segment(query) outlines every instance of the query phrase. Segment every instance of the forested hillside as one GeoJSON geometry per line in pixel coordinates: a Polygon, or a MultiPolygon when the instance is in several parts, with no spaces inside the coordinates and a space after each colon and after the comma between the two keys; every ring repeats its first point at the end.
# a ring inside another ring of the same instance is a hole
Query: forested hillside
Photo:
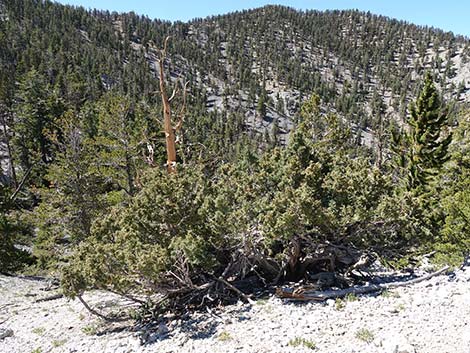
{"type": "Polygon", "coordinates": [[[172,35],[167,66],[173,77],[191,81],[191,115],[211,115],[209,127],[198,119],[196,137],[215,125],[222,130],[230,127],[229,131],[214,131],[218,135],[240,139],[240,129],[248,127],[258,132],[255,137],[262,141],[278,138],[285,141],[302,103],[314,92],[321,97],[324,108],[338,113],[352,123],[359,141],[372,138],[370,133],[392,118],[403,121],[408,103],[416,95],[419,83],[426,69],[431,70],[449,102],[467,102],[470,76],[468,64],[470,49],[468,40],[436,29],[420,27],[384,17],[354,11],[300,12],[285,7],[273,6],[183,23],[172,23],[153,20],[133,14],[121,14],[86,10],[46,2],[22,1],[3,1],[3,17],[2,61],[5,68],[2,73],[11,85],[32,70],[59,90],[58,94],[70,104],[77,105],[81,100],[94,101],[109,89],[143,99],[154,107],[158,85],[155,79],[157,54],[166,36],[172,35]]]}
{"type": "Polygon", "coordinates": [[[469,250],[470,199],[469,118],[467,107],[470,97],[470,40],[444,32],[358,11],[301,12],[277,5],[182,23],[153,20],[138,15],[94,11],[37,0],[0,0],[0,115],[1,121],[0,272],[20,270],[60,276],[65,294],[74,297],[93,287],[124,294],[163,292],[166,305],[201,305],[209,293],[216,304],[243,293],[249,280],[261,286],[305,278],[323,271],[344,276],[341,286],[351,285],[348,275],[363,254],[397,267],[407,265],[414,255],[434,251],[436,262],[458,263],[469,250]],[[170,98],[177,143],[175,166],[165,168],[169,136],[162,112],[165,93],[170,98]]]}

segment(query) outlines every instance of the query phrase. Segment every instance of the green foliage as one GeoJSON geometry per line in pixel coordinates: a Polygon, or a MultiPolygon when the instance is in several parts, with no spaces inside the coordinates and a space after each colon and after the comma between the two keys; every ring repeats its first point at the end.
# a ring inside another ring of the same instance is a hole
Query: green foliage
{"type": "Polygon", "coordinates": [[[131,289],[139,291],[151,291],[161,280],[166,270],[182,268],[212,270],[217,263],[213,248],[221,245],[221,239],[216,237],[212,227],[211,216],[214,206],[211,196],[211,188],[201,171],[196,168],[183,168],[175,175],[168,175],[163,171],[156,169],[149,171],[143,179],[144,188],[132,199],[129,205],[115,206],[109,214],[96,222],[93,228],[91,236],[78,247],[63,275],[63,285],[67,294],[72,296],[80,293],[86,289],[95,287],[112,289],[119,292],[125,292],[131,289]]]}
{"type": "Polygon", "coordinates": [[[86,326],[85,326],[81,328],[81,331],[87,335],[88,335],[92,336],[97,334],[99,326],[95,324],[91,324],[86,326]]]}
{"type": "Polygon", "coordinates": [[[364,328],[360,329],[356,332],[356,338],[367,343],[372,343],[375,337],[373,333],[373,332],[368,329],[364,328]]]}
{"type": "Polygon", "coordinates": [[[48,173],[45,177],[51,187],[42,189],[41,193],[42,201],[35,211],[34,215],[38,230],[34,252],[38,259],[40,268],[45,268],[62,257],[65,244],[77,244],[89,236],[92,223],[99,213],[105,211],[106,203],[103,196],[105,189],[105,179],[93,170],[93,147],[88,138],[83,134],[81,117],[72,111],[65,113],[58,123],[59,129],[57,134],[51,134],[51,139],[55,142],[57,149],[55,163],[48,169],[48,173]]]}
{"type": "MultiPolygon", "coordinates": [[[[9,200],[14,185],[3,185],[0,194],[0,271],[18,269],[22,261],[18,248],[34,227],[34,251],[39,269],[61,271],[65,295],[74,297],[91,288],[109,289],[124,294],[132,291],[154,293],[157,289],[202,284],[220,275],[235,260],[231,275],[242,277],[252,270],[269,280],[275,278],[288,261],[293,240],[302,239],[314,244],[338,243],[372,251],[403,265],[411,252],[437,248],[440,259],[451,253],[454,262],[468,252],[470,204],[468,118],[461,117],[453,145],[446,130],[448,115],[428,74],[416,103],[411,103],[407,132],[395,138],[395,150],[401,159],[394,170],[387,159],[389,142],[383,127],[394,124],[385,114],[383,93],[390,91],[394,111],[404,111],[419,81],[411,78],[421,74],[428,47],[463,45],[466,40],[437,30],[427,30],[357,11],[306,12],[275,6],[183,24],[155,21],[135,15],[93,11],[37,0],[4,0],[1,5],[9,20],[0,22],[0,104],[8,116],[6,138],[12,136],[13,158],[19,178],[27,177],[15,203],[9,200]],[[167,64],[175,74],[183,69],[188,81],[188,113],[178,137],[181,171],[171,177],[160,169],[165,159],[157,85],[149,60],[169,33],[172,37],[168,53],[176,53],[167,64]],[[255,113],[268,123],[267,108],[280,111],[263,138],[255,128],[247,127],[247,113],[255,113]],[[374,161],[369,148],[361,145],[363,131],[370,127],[380,140],[380,162],[374,161]],[[281,117],[286,115],[296,123],[285,147],[280,141],[287,141],[281,117]],[[211,102],[224,82],[223,109],[211,102]],[[277,83],[295,96],[273,98],[277,83]],[[364,103],[369,103],[373,116],[366,112],[364,103]],[[322,75],[323,71],[331,72],[333,79],[322,75]],[[314,56],[304,52],[316,47],[314,56]]],[[[445,67],[445,76],[453,76],[451,65],[439,58],[434,64],[436,73],[445,67]]],[[[443,95],[453,92],[442,81],[443,95]]]]}
{"type": "MultiPolygon", "coordinates": [[[[364,233],[353,233],[348,230],[356,224],[365,225],[374,220],[374,212],[389,189],[387,177],[375,169],[371,172],[370,160],[362,157],[351,158],[351,152],[348,148],[349,132],[334,116],[327,116],[320,113],[318,97],[313,96],[302,108],[301,121],[297,129],[293,132],[287,149],[282,151],[273,151],[261,161],[259,175],[255,172],[252,177],[263,180],[263,188],[257,198],[266,207],[260,212],[259,219],[260,227],[272,241],[284,240],[288,241],[295,235],[315,237],[334,241],[343,236],[353,236],[351,240],[364,239],[364,233]]],[[[370,244],[369,238],[365,243],[370,244]]]]}
{"type": "Polygon", "coordinates": [[[357,301],[359,300],[357,296],[355,294],[351,293],[350,293],[346,295],[344,299],[347,302],[352,302],[357,301]]]}
{"type": "Polygon", "coordinates": [[[300,337],[296,337],[296,338],[289,340],[288,345],[294,347],[304,347],[312,350],[316,349],[316,345],[313,341],[300,337]]]}
{"type": "Polygon", "coordinates": [[[335,309],[339,311],[344,309],[346,305],[344,301],[342,299],[338,298],[336,298],[335,301],[335,309]]]}
{"type": "Polygon", "coordinates": [[[221,332],[218,336],[218,340],[223,342],[232,340],[233,339],[231,335],[229,335],[231,334],[225,331],[221,332]]]}
{"type": "Polygon", "coordinates": [[[27,251],[22,249],[21,246],[29,245],[28,238],[32,232],[29,226],[20,213],[15,209],[13,200],[11,200],[11,195],[10,188],[0,183],[0,272],[4,273],[16,271],[21,269],[26,265],[32,262],[31,256],[27,251]]]}
{"type": "Polygon", "coordinates": [[[407,120],[409,127],[409,132],[405,134],[403,141],[399,136],[395,135],[396,143],[395,148],[398,155],[400,167],[405,168],[406,189],[409,191],[414,190],[421,194],[430,182],[431,177],[435,177],[441,169],[444,163],[449,159],[448,152],[448,147],[452,139],[452,135],[442,136],[446,129],[448,120],[447,113],[441,111],[441,104],[430,73],[427,73],[422,90],[416,101],[410,104],[410,114],[407,120]]]}
{"type": "Polygon", "coordinates": [[[46,332],[46,329],[44,327],[40,326],[33,328],[32,331],[33,333],[41,336],[46,332]]]}
{"type": "Polygon", "coordinates": [[[361,249],[376,249],[395,259],[407,253],[411,246],[419,246],[436,238],[435,217],[429,216],[428,202],[410,192],[396,193],[389,176],[371,165],[371,161],[349,147],[349,133],[335,117],[322,114],[319,109],[318,99],[314,97],[303,108],[299,125],[292,135],[287,149],[275,148],[259,157],[246,152],[237,163],[229,163],[209,169],[196,164],[185,164],[177,175],[169,175],[157,168],[148,170],[141,179],[141,188],[135,195],[116,204],[104,216],[96,217],[88,235],[82,239],[63,271],[64,292],[71,297],[91,288],[109,289],[121,293],[132,291],[149,292],[169,281],[185,281],[203,274],[211,276],[224,270],[229,260],[226,250],[240,248],[240,257],[255,253],[266,257],[258,265],[258,272],[270,279],[289,258],[289,243],[296,237],[306,238],[314,242],[337,241],[341,239],[361,249]]]}
{"type": "Polygon", "coordinates": [[[448,130],[448,114],[442,105],[432,79],[431,74],[427,72],[423,87],[416,101],[410,105],[410,114],[407,120],[409,130],[401,135],[394,133],[392,147],[395,153],[396,161],[403,188],[397,189],[395,194],[385,200],[380,209],[382,214],[395,225],[396,240],[403,239],[402,245],[417,248],[429,249],[443,243],[440,232],[444,219],[444,212],[440,201],[443,187],[442,178],[444,165],[451,157],[448,151],[453,136],[448,130]]]}
{"type": "Polygon", "coordinates": [[[109,94],[103,97],[96,105],[97,115],[96,131],[93,137],[89,142],[95,150],[94,165],[96,173],[107,179],[111,183],[115,184],[117,188],[123,190],[128,194],[132,196],[136,191],[136,179],[138,171],[143,168],[143,162],[142,155],[144,143],[150,140],[145,141],[145,136],[149,134],[147,126],[148,122],[144,117],[145,111],[142,111],[141,107],[133,105],[129,99],[118,95],[109,94]]]}
{"type": "Polygon", "coordinates": [[[67,341],[67,339],[61,339],[59,340],[53,340],[52,342],[52,346],[56,348],[59,347],[63,346],[67,341]]]}
{"type": "Polygon", "coordinates": [[[400,294],[398,292],[391,290],[386,289],[381,292],[381,296],[385,298],[400,298],[400,294]]]}
{"type": "Polygon", "coordinates": [[[263,89],[258,100],[257,107],[257,111],[258,113],[260,118],[264,119],[264,116],[265,118],[267,112],[266,109],[266,100],[267,98],[265,89],[263,89]]]}
{"type": "Polygon", "coordinates": [[[470,159],[469,155],[470,149],[470,119],[467,111],[460,118],[459,125],[454,134],[454,143],[450,146],[451,152],[451,161],[445,171],[443,178],[442,193],[444,194],[441,200],[443,211],[445,215],[445,220],[439,240],[440,245],[437,249],[438,253],[436,261],[447,258],[451,253],[454,260],[452,261],[454,265],[458,262],[462,260],[464,256],[470,252],[470,159]]]}
{"type": "Polygon", "coordinates": [[[37,71],[33,69],[21,77],[15,99],[14,111],[17,118],[14,124],[16,134],[14,136],[12,143],[16,152],[16,157],[19,161],[21,166],[25,172],[29,169],[33,167],[33,172],[29,180],[36,185],[40,186],[44,183],[43,179],[47,165],[51,162],[54,152],[54,147],[52,142],[45,132],[49,130],[53,131],[56,120],[62,113],[64,109],[62,100],[56,91],[52,90],[44,76],[37,71]]]}

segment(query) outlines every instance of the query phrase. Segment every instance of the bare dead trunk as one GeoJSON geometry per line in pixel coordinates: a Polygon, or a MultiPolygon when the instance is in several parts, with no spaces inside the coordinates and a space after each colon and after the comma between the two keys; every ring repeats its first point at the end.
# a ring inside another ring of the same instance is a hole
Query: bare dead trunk
{"type": "Polygon", "coordinates": [[[10,170],[11,176],[13,180],[14,186],[16,188],[18,188],[18,182],[15,169],[11,146],[10,144],[10,140],[8,135],[5,117],[6,112],[2,113],[1,115],[3,132],[5,140],[5,144],[6,144],[9,161],[10,170]]]}
{"type": "Polygon", "coordinates": [[[160,81],[160,88],[163,107],[164,123],[164,128],[166,144],[167,156],[167,167],[168,173],[176,173],[176,142],[175,133],[171,121],[171,108],[167,93],[166,92],[164,77],[164,61],[166,54],[166,48],[169,37],[167,37],[165,41],[164,48],[159,63],[160,73],[159,77],[160,81]]]}

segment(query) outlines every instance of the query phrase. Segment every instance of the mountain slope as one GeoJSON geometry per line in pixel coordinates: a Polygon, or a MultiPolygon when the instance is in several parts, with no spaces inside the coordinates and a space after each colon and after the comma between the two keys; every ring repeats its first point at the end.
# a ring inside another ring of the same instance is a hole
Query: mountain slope
{"type": "Polygon", "coordinates": [[[156,77],[158,52],[167,34],[172,37],[169,49],[170,57],[166,65],[171,70],[171,79],[183,78],[190,81],[191,116],[212,115],[207,124],[196,127],[195,121],[187,124],[198,136],[205,129],[231,121],[232,143],[247,131],[257,132],[258,140],[273,138],[284,142],[295,123],[300,104],[314,92],[320,95],[325,109],[338,113],[356,129],[359,142],[364,134],[367,140],[371,139],[370,133],[389,123],[389,119],[400,122],[406,113],[407,104],[414,95],[425,70],[432,70],[447,100],[464,103],[470,100],[470,47],[468,39],[435,29],[418,26],[380,16],[354,11],[300,12],[283,6],[272,6],[203,19],[196,19],[187,23],[152,20],[132,13],[119,14],[60,5],[49,1],[27,0],[2,0],[0,27],[2,98],[7,106],[13,103],[16,88],[14,84],[32,68],[45,76],[50,84],[68,104],[78,107],[87,100],[95,100],[112,87],[136,99],[141,99],[158,108],[157,83],[156,77]]]}

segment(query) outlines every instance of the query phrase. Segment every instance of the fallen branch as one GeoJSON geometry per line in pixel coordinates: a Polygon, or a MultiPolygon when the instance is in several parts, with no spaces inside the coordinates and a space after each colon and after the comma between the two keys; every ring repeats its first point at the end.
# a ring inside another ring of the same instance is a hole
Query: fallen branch
{"type": "Polygon", "coordinates": [[[121,318],[116,318],[107,316],[99,312],[88,305],[89,304],[85,302],[81,295],[76,296],[79,300],[90,313],[106,321],[111,322],[116,322],[125,321],[125,319],[121,318]]]}
{"type": "Polygon", "coordinates": [[[60,293],[61,294],[57,294],[49,296],[35,300],[34,302],[37,303],[48,301],[50,301],[60,299],[64,297],[64,295],[60,293]]]}
{"type": "Polygon", "coordinates": [[[372,285],[361,287],[342,289],[344,290],[338,290],[318,291],[299,288],[278,288],[276,291],[276,295],[281,298],[287,298],[292,300],[305,301],[324,301],[329,299],[345,297],[347,295],[352,294],[356,295],[382,291],[388,289],[402,287],[412,285],[429,279],[445,272],[449,269],[449,266],[445,266],[439,270],[422,277],[403,282],[396,282],[378,285],[372,285]]]}
{"type": "Polygon", "coordinates": [[[253,301],[245,294],[237,288],[221,277],[220,276],[217,280],[236,293],[248,303],[250,304],[254,304],[254,301],[253,301]]]}

